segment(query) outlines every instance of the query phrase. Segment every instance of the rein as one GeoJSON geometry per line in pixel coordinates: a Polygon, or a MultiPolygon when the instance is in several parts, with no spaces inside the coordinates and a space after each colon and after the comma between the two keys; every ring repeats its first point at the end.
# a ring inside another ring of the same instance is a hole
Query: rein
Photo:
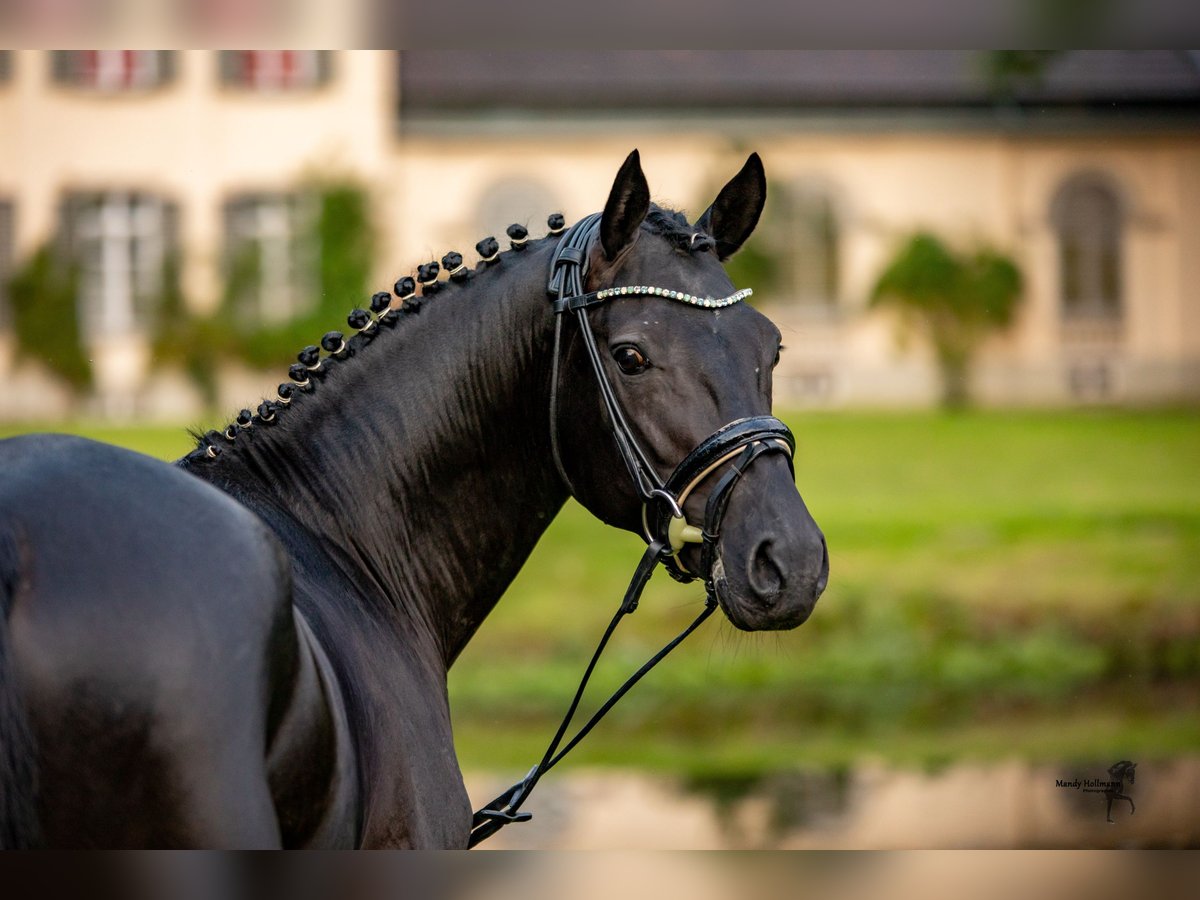
{"type": "Polygon", "coordinates": [[[557,431],[557,402],[563,319],[574,315],[612,428],[615,443],[643,505],[643,529],[647,545],[617,610],[596,647],[564,717],[541,760],[516,784],[474,813],[468,846],[472,848],[509,824],[531,820],[533,814],[520,809],[542,776],[560,762],[595,726],[630,689],[716,611],[717,605],[713,572],[721,524],[732,492],[749,465],[767,452],[782,452],[792,467],[794,436],[784,423],[771,415],[738,419],[723,426],[697,445],[664,481],[630,428],[608,377],[586,312],[592,307],[622,296],[655,296],[703,308],[723,308],[744,300],[752,291],[744,289],[724,298],[703,298],[680,291],[650,286],[611,287],[588,293],[584,291],[590,247],[597,237],[601,216],[600,212],[583,218],[562,235],[554,255],[548,289],[556,314],[550,402],[551,449],[555,465],[569,492],[576,493],[561,461],[557,431]],[[630,676],[566,742],[562,744],[596,665],[622,618],[635,611],[646,585],[660,562],[676,580],[687,583],[703,576],[706,589],[705,607],[688,626],[630,676]],[[702,526],[688,523],[682,507],[693,490],[728,463],[732,463],[709,494],[702,526]],[[701,572],[690,571],[678,555],[687,543],[703,544],[701,572]]]}

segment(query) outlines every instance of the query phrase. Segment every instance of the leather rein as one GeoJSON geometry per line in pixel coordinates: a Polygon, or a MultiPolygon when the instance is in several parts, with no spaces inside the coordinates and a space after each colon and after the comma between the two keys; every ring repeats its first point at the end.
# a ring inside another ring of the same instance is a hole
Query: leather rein
{"type": "Polygon", "coordinates": [[[643,505],[643,529],[647,546],[619,606],[593,653],[563,720],[540,761],[523,778],[474,814],[468,847],[474,847],[510,823],[529,821],[533,814],[520,810],[541,777],[566,756],[634,685],[718,609],[713,572],[721,524],[732,492],[749,465],[768,452],[783,452],[791,468],[795,439],[785,423],[770,415],[738,419],[723,426],[698,444],[665,480],[661,477],[634,435],[612,387],[587,315],[589,308],[623,296],[656,296],[704,308],[724,308],[751,295],[747,289],[724,298],[702,298],[680,291],[648,286],[612,287],[585,293],[590,246],[597,240],[601,216],[600,212],[581,219],[561,236],[552,261],[548,292],[554,301],[555,333],[551,379],[550,424],[552,455],[559,474],[573,495],[575,491],[562,463],[558,446],[557,401],[564,318],[575,317],[618,449],[643,505]],[[675,579],[686,583],[702,576],[706,589],[705,607],[691,623],[623,683],[566,743],[562,744],[596,665],[620,621],[637,608],[642,592],[660,562],[675,579]],[[728,464],[707,498],[702,526],[689,523],[682,508],[693,491],[728,464]],[[685,565],[679,553],[689,542],[702,544],[701,570],[695,573],[685,565]]]}

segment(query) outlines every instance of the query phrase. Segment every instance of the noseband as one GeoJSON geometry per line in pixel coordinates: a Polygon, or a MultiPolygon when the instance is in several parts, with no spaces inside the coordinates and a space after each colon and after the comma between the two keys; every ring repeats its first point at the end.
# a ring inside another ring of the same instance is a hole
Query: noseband
{"type": "Polygon", "coordinates": [[[571,493],[576,493],[561,461],[557,433],[557,398],[560,369],[562,323],[565,315],[574,314],[611,425],[615,443],[642,502],[643,535],[649,545],[662,544],[661,562],[674,579],[685,583],[703,577],[710,599],[713,595],[712,571],[721,524],[731,492],[748,466],[763,453],[783,452],[791,468],[795,443],[791,430],[774,416],[758,416],[739,419],[722,426],[695,447],[664,481],[639,444],[619,403],[605,369],[587,313],[590,308],[621,297],[658,297],[702,308],[716,309],[732,306],[752,294],[747,288],[724,298],[703,298],[677,290],[643,285],[606,288],[585,294],[590,248],[597,239],[601,216],[598,212],[579,221],[560,237],[552,262],[548,292],[554,299],[556,318],[550,409],[551,444],[555,465],[571,493]],[[709,494],[702,526],[688,522],[683,507],[691,493],[729,461],[734,463],[709,494]],[[679,553],[687,543],[703,544],[701,571],[689,570],[679,553]]]}
{"type": "Polygon", "coordinates": [[[558,443],[557,408],[563,321],[568,314],[575,316],[607,414],[615,442],[642,503],[643,534],[648,544],[619,607],[593,654],[566,714],[541,761],[520,781],[475,813],[468,845],[473,847],[506,825],[529,820],[533,814],[519,810],[541,777],[577,745],[610,709],[647,673],[718,608],[713,573],[721,525],[732,491],[748,467],[766,452],[781,452],[791,468],[795,439],[785,423],[770,415],[742,418],[726,424],[704,439],[663,479],[637,441],[608,378],[587,313],[590,308],[623,296],[659,297],[703,308],[718,309],[733,305],[752,294],[747,288],[724,298],[703,298],[672,289],[643,285],[606,288],[584,293],[590,248],[597,238],[601,216],[599,212],[582,219],[563,234],[554,253],[548,290],[556,313],[550,401],[550,428],[552,455],[558,472],[572,494],[576,493],[562,462],[558,443]],[[620,620],[636,609],[643,589],[660,562],[678,581],[687,582],[703,577],[706,588],[706,605],[693,622],[627,680],[560,749],[594,668],[620,620]],[[688,522],[683,507],[697,487],[728,465],[708,495],[702,527],[688,522]],[[700,573],[689,570],[679,555],[688,542],[703,544],[700,573]]]}

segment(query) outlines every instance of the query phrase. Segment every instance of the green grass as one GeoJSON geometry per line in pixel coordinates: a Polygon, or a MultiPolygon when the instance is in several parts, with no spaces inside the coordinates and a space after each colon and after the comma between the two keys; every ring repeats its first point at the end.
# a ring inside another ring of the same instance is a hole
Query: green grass
{"type": "Polygon", "coordinates": [[[18,434],[43,431],[70,433],[130,448],[139,452],[167,460],[177,459],[194,448],[195,442],[187,432],[185,425],[115,425],[78,421],[65,423],[48,423],[26,424],[0,423],[0,439],[18,434]]]}
{"type": "MultiPolygon", "coordinates": [[[[641,684],[577,752],[579,761],[727,774],[801,764],[844,765],[868,756],[906,764],[935,765],[962,757],[1091,758],[1122,754],[1138,759],[1200,751],[1200,532],[1200,415],[1192,411],[1016,412],[787,415],[798,439],[797,481],[829,542],[832,574],[829,588],[808,624],[787,634],[747,635],[716,618],[641,684]]],[[[541,751],[641,552],[639,538],[611,531],[570,503],[541,541],[532,559],[450,674],[460,757],[467,766],[522,769],[541,751]]],[[[597,673],[595,696],[617,684],[700,609],[702,588],[678,585],[659,573],[597,673]]],[[[76,431],[171,459],[191,447],[183,430],[80,426],[76,431]]]]}

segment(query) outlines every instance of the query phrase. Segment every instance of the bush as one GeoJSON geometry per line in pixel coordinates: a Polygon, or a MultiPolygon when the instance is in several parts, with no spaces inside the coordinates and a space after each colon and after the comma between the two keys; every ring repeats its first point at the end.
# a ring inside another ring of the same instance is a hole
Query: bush
{"type": "Polygon", "coordinates": [[[941,376],[943,405],[949,408],[961,408],[968,403],[970,366],[979,346],[990,333],[1009,327],[1014,318],[1024,281],[1016,264],[1008,257],[988,247],[966,254],[956,253],[932,233],[918,232],[905,242],[877,280],[870,301],[873,307],[888,306],[900,311],[905,326],[920,329],[933,344],[941,376]]]}
{"type": "Polygon", "coordinates": [[[76,309],[77,269],[63,261],[52,242],[48,242],[36,251],[11,277],[9,285],[15,334],[19,352],[24,356],[36,358],[77,389],[86,389],[92,384],[92,371],[89,359],[83,348],[76,309]]]}

